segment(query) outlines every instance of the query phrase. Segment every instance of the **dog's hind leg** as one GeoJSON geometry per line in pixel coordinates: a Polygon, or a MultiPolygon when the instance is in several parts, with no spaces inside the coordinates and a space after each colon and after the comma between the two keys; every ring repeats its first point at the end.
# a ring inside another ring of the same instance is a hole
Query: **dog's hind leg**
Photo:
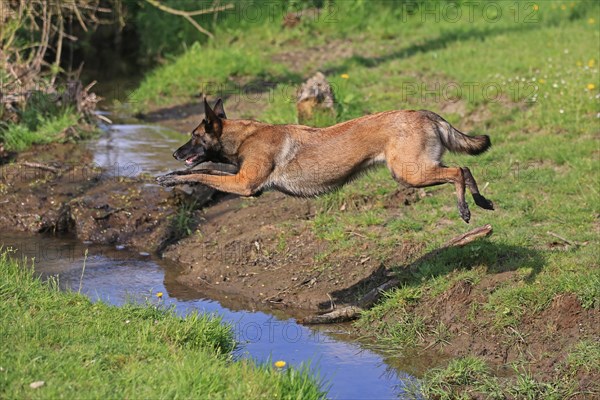
{"type": "Polygon", "coordinates": [[[464,177],[465,183],[467,187],[471,193],[476,205],[484,209],[490,210],[494,210],[493,202],[487,199],[479,193],[479,190],[476,182],[470,170],[466,167],[461,167],[464,177]]]}
{"type": "Polygon", "coordinates": [[[466,186],[464,173],[461,168],[445,167],[439,165],[406,163],[388,163],[394,177],[399,182],[414,187],[426,187],[433,186],[445,183],[454,183],[457,197],[457,203],[459,214],[464,221],[468,223],[470,219],[470,211],[465,200],[465,188],[466,186]]]}

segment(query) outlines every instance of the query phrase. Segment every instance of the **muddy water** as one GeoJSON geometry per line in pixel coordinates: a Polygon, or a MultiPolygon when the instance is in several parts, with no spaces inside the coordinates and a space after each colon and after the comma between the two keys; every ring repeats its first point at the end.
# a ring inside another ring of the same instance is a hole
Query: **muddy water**
{"type": "Polygon", "coordinates": [[[58,276],[61,287],[84,293],[95,301],[99,300],[116,305],[121,305],[127,301],[149,301],[175,307],[178,313],[182,315],[195,311],[218,314],[227,322],[233,324],[238,341],[243,343],[238,356],[254,358],[260,362],[283,360],[292,366],[310,363],[310,367],[330,386],[329,397],[341,399],[384,399],[401,397],[402,389],[406,383],[415,381],[408,374],[386,362],[383,356],[364,348],[352,338],[345,334],[343,326],[308,327],[297,324],[294,320],[276,311],[258,310],[259,305],[223,297],[219,301],[209,298],[207,294],[194,291],[177,283],[175,279],[179,270],[178,266],[147,254],[110,247],[95,246],[81,243],[74,238],[0,233],[0,244],[20,250],[15,256],[24,256],[35,259],[35,269],[43,277],[58,276]],[[156,292],[163,292],[162,301],[156,297],[156,292]]]}

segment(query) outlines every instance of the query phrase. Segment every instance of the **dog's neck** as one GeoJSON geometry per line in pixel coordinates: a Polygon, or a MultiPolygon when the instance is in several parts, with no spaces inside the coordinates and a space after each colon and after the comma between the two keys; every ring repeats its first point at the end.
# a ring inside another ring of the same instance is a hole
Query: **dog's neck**
{"type": "Polygon", "coordinates": [[[238,153],[239,147],[246,139],[265,127],[269,126],[269,124],[251,120],[230,120],[224,119],[222,127],[222,133],[220,139],[223,150],[225,154],[230,155],[238,153]]]}
{"type": "Polygon", "coordinates": [[[239,148],[249,137],[257,133],[271,130],[279,136],[284,132],[288,135],[301,142],[305,141],[323,131],[323,129],[301,125],[289,124],[277,125],[251,120],[233,120],[223,119],[222,132],[220,139],[220,143],[222,147],[223,154],[230,158],[240,154],[239,148]],[[274,131],[274,127],[280,128],[274,131]],[[287,129],[282,130],[283,126],[287,129]]]}

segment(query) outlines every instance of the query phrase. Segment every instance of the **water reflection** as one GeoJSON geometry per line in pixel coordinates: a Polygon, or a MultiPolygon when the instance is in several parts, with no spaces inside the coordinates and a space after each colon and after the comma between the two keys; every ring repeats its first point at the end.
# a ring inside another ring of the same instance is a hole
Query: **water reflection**
{"type": "Polygon", "coordinates": [[[158,126],[127,124],[115,124],[105,128],[103,134],[99,139],[89,142],[87,146],[94,154],[94,165],[104,168],[109,176],[134,177],[142,173],[155,175],[167,171],[182,168],[182,163],[175,160],[172,156],[173,151],[183,144],[187,139],[184,135],[158,126]]]}

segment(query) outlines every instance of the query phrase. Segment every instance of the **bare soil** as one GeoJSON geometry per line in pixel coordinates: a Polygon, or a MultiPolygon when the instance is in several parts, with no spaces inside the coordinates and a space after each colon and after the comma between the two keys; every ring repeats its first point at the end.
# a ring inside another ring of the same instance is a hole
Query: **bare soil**
{"type": "MultiPolygon", "coordinates": [[[[367,240],[360,250],[362,254],[357,257],[355,249],[343,250],[328,255],[326,263],[319,261],[318,256],[327,251],[329,245],[315,236],[311,228],[316,205],[313,200],[291,198],[279,193],[267,193],[258,198],[246,199],[228,196],[203,211],[198,232],[167,248],[163,255],[189,268],[188,273],[177,278],[180,282],[199,289],[218,288],[224,292],[242,294],[265,303],[315,311],[329,311],[338,306],[355,301],[361,294],[386,281],[385,270],[377,258],[369,256],[373,250],[371,245],[367,240]]],[[[399,252],[398,260],[414,253],[414,247],[407,247],[404,252],[399,252]]]]}
{"type": "Polygon", "coordinates": [[[508,327],[498,332],[483,315],[475,315],[471,321],[465,321],[464,315],[468,315],[470,306],[475,303],[484,303],[486,295],[504,282],[513,279],[514,272],[507,272],[488,276],[476,286],[464,281],[458,282],[438,299],[432,302],[425,302],[426,309],[416,310],[420,315],[430,311],[430,318],[444,322],[455,336],[448,346],[455,349],[453,353],[458,356],[476,355],[491,359],[497,364],[505,364],[524,360],[529,362],[535,373],[552,374],[560,363],[564,361],[565,351],[581,340],[596,332],[600,323],[600,314],[595,310],[584,310],[576,296],[572,294],[560,294],[555,297],[549,307],[539,313],[531,312],[523,318],[518,328],[508,327]]]}
{"type": "MultiPolygon", "coordinates": [[[[384,269],[375,256],[370,256],[374,245],[366,240],[357,257],[355,249],[328,254],[326,267],[315,258],[328,250],[328,244],[316,237],[311,228],[316,205],[314,200],[296,199],[277,193],[267,193],[260,197],[247,199],[223,194],[216,195],[210,206],[188,214],[194,234],[181,240],[182,232],[178,232],[174,220],[180,209],[191,200],[183,191],[166,189],[155,184],[152,176],[141,176],[136,178],[114,177],[92,166],[93,156],[81,146],[70,144],[52,144],[35,147],[18,155],[12,162],[1,166],[0,185],[0,228],[6,230],[32,232],[74,233],[80,240],[101,244],[126,246],[150,252],[163,252],[163,256],[179,262],[188,273],[177,278],[188,286],[242,296],[267,305],[315,311],[327,311],[339,305],[349,303],[386,279],[384,269]]],[[[419,198],[413,194],[397,192],[384,201],[402,207],[419,198]]],[[[395,259],[399,262],[415,254],[415,246],[406,244],[395,259]]],[[[199,207],[213,197],[213,191],[204,191],[199,199],[197,190],[194,195],[199,207]]]]}

